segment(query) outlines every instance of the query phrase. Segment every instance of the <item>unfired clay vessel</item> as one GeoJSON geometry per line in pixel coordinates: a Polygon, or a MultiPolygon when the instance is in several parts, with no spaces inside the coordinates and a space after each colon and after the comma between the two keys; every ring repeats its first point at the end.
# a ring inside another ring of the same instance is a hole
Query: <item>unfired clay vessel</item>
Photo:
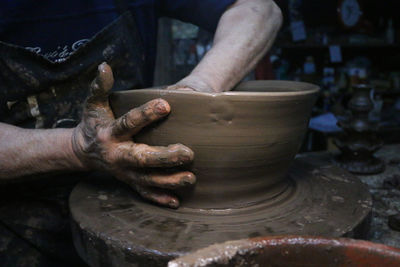
{"type": "Polygon", "coordinates": [[[134,90],[114,93],[111,97],[111,105],[116,116],[120,116],[130,110],[156,98],[164,98],[171,106],[171,113],[167,118],[146,128],[138,135],[134,137],[134,141],[151,145],[165,145],[181,143],[191,148],[195,154],[195,161],[188,168],[194,172],[197,178],[197,184],[189,194],[182,195],[182,207],[197,209],[226,209],[246,207],[273,198],[285,190],[288,185],[286,174],[290,164],[302,143],[307,127],[312,108],[318,92],[318,86],[305,83],[281,81],[253,81],[240,84],[234,91],[214,94],[189,91],[171,91],[155,89],[134,90]]]}

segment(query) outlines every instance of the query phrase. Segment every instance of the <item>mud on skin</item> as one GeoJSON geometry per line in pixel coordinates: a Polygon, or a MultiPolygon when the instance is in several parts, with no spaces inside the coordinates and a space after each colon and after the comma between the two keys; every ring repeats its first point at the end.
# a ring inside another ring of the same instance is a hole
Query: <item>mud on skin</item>
{"type": "Polygon", "coordinates": [[[174,144],[167,146],[150,146],[133,142],[132,138],[146,126],[168,115],[172,109],[164,99],[155,99],[129,111],[118,118],[115,118],[108,102],[108,97],[114,82],[112,70],[105,62],[98,66],[98,74],[90,86],[91,94],[86,101],[81,122],[75,130],[72,139],[72,146],[77,157],[82,164],[83,169],[106,170],[120,180],[128,184],[143,197],[158,204],[174,208],[179,207],[179,200],[170,190],[192,185],[197,181],[193,173],[187,171],[163,172],[163,168],[168,168],[186,165],[192,162],[195,156],[191,149],[181,144],[174,144]]]}

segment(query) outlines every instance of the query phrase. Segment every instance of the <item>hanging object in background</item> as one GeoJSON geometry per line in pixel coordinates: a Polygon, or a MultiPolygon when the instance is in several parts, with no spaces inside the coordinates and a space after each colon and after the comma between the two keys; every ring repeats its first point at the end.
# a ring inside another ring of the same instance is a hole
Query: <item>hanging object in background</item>
{"type": "Polygon", "coordinates": [[[388,40],[386,40],[388,44],[394,44],[395,42],[395,31],[393,27],[393,20],[391,19],[388,20],[388,25],[386,31],[386,39],[388,40]]]}
{"type": "Polygon", "coordinates": [[[313,57],[311,56],[307,56],[306,60],[303,66],[303,70],[304,74],[310,75],[315,74],[316,70],[315,62],[313,57]]]}
{"type": "Polygon", "coordinates": [[[319,81],[316,71],[316,66],[315,61],[313,56],[307,56],[305,61],[303,65],[302,74],[301,80],[306,82],[313,83],[318,83],[319,81]]]}
{"type": "Polygon", "coordinates": [[[303,21],[293,21],[292,23],[291,21],[291,26],[292,38],[294,42],[296,42],[306,40],[306,33],[305,26],[303,21]]]}
{"type": "Polygon", "coordinates": [[[350,100],[348,106],[352,114],[347,119],[338,122],[338,126],[342,128],[344,132],[343,134],[334,140],[335,145],[340,149],[342,153],[335,157],[335,162],[341,167],[353,173],[360,174],[370,174],[379,173],[384,170],[384,163],[373,155],[376,151],[382,147],[383,141],[377,137],[378,126],[376,122],[371,122],[369,119],[369,113],[374,107],[369,95],[370,89],[369,85],[361,84],[353,87],[354,92],[353,96],[350,100]]]}
{"type": "Polygon", "coordinates": [[[302,0],[289,0],[288,7],[289,5],[289,11],[290,27],[292,35],[292,40],[295,42],[306,40],[307,38],[306,30],[302,15],[301,9],[302,7],[302,0]]]}
{"type": "Polygon", "coordinates": [[[341,63],[342,61],[342,56],[341,47],[337,45],[333,45],[329,46],[330,57],[330,61],[333,63],[341,63]]]}
{"type": "MultiPolygon", "coordinates": [[[[185,23],[177,20],[172,20],[172,26],[173,52],[173,62],[175,66],[181,67],[183,72],[180,76],[186,76],[191,70],[198,62],[196,43],[199,31],[199,27],[189,23],[185,23]]],[[[180,80],[183,77],[179,77],[180,80]]]]}
{"type": "Polygon", "coordinates": [[[339,0],[338,4],[337,13],[338,11],[339,20],[344,28],[348,30],[353,30],[357,29],[360,25],[363,15],[363,8],[360,0],[339,0]]]}
{"type": "Polygon", "coordinates": [[[358,85],[367,83],[367,69],[363,67],[359,67],[355,66],[357,67],[351,67],[348,69],[349,81],[349,89],[348,87],[349,92],[353,92],[353,89],[357,87],[358,85]]]}

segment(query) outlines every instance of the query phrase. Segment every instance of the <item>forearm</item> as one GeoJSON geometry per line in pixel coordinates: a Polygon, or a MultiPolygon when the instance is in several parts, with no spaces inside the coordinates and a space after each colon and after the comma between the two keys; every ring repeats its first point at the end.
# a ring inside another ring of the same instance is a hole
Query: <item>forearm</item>
{"type": "Polygon", "coordinates": [[[8,179],[25,175],[55,171],[72,170],[80,170],[84,168],[81,163],[75,155],[72,149],[71,138],[73,129],[60,129],[38,130],[24,129],[9,125],[0,123],[0,179],[8,179]]]}
{"type": "Polygon", "coordinates": [[[255,67],[257,63],[271,47],[282,22],[282,18],[280,10],[272,0],[238,0],[235,4],[224,13],[219,22],[215,36],[213,46],[190,75],[177,84],[182,83],[186,86],[201,91],[211,91],[218,92],[230,90],[247,74],[255,67]]]}

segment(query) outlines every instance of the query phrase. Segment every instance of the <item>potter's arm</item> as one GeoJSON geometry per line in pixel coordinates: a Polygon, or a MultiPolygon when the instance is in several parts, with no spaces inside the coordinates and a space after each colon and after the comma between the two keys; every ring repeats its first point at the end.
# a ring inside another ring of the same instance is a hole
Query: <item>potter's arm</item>
{"type": "Polygon", "coordinates": [[[34,173],[41,173],[62,170],[76,170],[85,169],[73,152],[71,144],[72,129],[30,130],[32,129],[25,129],[2,123],[0,123],[0,179],[9,179],[34,173]]]}
{"type": "Polygon", "coordinates": [[[282,23],[282,16],[279,7],[271,0],[237,0],[232,6],[225,11],[220,20],[215,34],[213,46],[189,76],[188,76],[172,87],[179,88],[190,88],[199,91],[209,91],[218,92],[230,90],[249,72],[255,67],[257,63],[265,54],[271,46],[282,23]]]}
{"type": "Polygon", "coordinates": [[[194,155],[190,149],[180,144],[171,145],[166,147],[155,147],[134,143],[131,138],[148,124],[168,115],[170,108],[169,104],[161,99],[156,99],[130,111],[119,118],[115,118],[108,102],[108,96],[113,84],[113,78],[112,69],[104,63],[99,66],[97,77],[90,86],[92,94],[86,101],[81,122],[75,129],[28,130],[0,123],[0,180],[6,180],[25,175],[55,171],[74,170],[94,170],[107,171],[118,179],[130,185],[143,197],[156,203],[174,208],[179,207],[179,200],[167,189],[174,189],[194,184],[197,178],[191,173],[186,171],[168,172],[162,172],[161,168],[166,168],[179,166],[192,162],[194,155]]]}

